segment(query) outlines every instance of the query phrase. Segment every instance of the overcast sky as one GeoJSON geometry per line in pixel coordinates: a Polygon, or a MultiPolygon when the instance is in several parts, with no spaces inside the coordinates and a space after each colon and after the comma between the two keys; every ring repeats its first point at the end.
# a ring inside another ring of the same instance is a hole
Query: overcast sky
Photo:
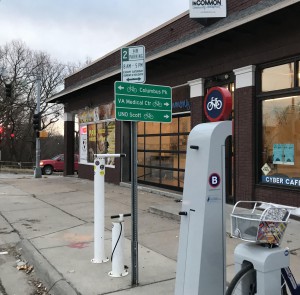
{"type": "Polygon", "coordinates": [[[61,62],[84,62],[88,57],[94,60],[121,46],[189,9],[189,0],[0,0],[0,42],[1,46],[13,40],[22,40],[31,49],[45,51],[61,62]]]}

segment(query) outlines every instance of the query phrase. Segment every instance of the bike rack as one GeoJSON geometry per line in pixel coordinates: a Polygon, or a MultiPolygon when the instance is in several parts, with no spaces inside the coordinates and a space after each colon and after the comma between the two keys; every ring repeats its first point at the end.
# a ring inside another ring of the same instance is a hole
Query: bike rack
{"type": "Polygon", "coordinates": [[[247,261],[253,264],[253,266],[257,273],[256,277],[257,279],[257,295],[281,295],[281,268],[288,267],[290,260],[289,252],[288,248],[284,249],[278,247],[274,248],[265,248],[259,245],[252,243],[248,243],[244,244],[240,244],[236,247],[234,252],[235,264],[235,269],[237,273],[243,266],[246,261],[247,261]]]}
{"type": "Polygon", "coordinates": [[[125,154],[95,154],[94,157],[94,258],[90,260],[93,263],[103,263],[109,260],[105,254],[104,239],[105,214],[104,210],[105,206],[105,202],[104,187],[105,183],[104,179],[105,175],[105,159],[115,157],[125,157],[125,154]]]}
{"type": "Polygon", "coordinates": [[[118,218],[118,221],[112,222],[112,256],[111,254],[112,269],[108,274],[109,276],[114,277],[123,277],[129,274],[127,268],[125,268],[124,263],[124,217],[128,217],[132,215],[130,213],[128,214],[123,214],[115,215],[111,216],[111,220],[112,219],[118,218]]]}

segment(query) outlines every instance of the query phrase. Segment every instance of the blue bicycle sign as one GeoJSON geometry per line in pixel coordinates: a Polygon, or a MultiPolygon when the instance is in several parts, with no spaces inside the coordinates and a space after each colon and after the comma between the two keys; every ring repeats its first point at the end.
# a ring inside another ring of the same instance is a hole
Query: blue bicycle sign
{"type": "Polygon", "coordinates": [[[231,113],[232,109],[232,98],[230,93],[226,88],[218,87],[212,87],[208,92],[205,98],[204,103],[204,111],[208,120],[214,122],[228,119],[231,113]]]}

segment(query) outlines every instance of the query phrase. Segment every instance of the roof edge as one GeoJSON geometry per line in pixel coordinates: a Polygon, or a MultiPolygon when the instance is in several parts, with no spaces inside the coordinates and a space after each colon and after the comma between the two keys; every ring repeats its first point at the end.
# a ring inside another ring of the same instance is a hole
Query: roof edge
{"type": "MultiPolygon", "coordinates": [[[[171,47],[149,57],[146,57],[146,62],[148,62],[159,58],[172,53],[176,51],[187,47],[194,44],[205,40],[209,38],[252,21],[260,18],[271,13],[275,12],[294,4],[298,3],[300,0],[286,0],[265,8],[264,9],[235,21],[232,22],[224,26],[220,27],[184,42],[178,45],[171,47]]],[[[115,70],[109,73],[78,86],[65,91],[58,93],[46,101],[50,102],[59,98],[63,96],[71,93],[103,80],[107,78],[115,75],[120,73],[121,69],[115,70]]],[[[124,45],[129,45],[158,30],[164,26],[186,15],[188,11],[181,14],[167,22],[143,35],[124,45]]],[[[119,50],[124,47],[122,46],[101,58],[96,61],[98,61],[119,50]]]]}

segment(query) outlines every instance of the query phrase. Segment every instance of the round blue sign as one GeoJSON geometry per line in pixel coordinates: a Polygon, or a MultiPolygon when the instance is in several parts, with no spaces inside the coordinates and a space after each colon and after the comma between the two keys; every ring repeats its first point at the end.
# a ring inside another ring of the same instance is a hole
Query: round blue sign
{"type": "Polygon", "coordinates": [[[212,173],[209,177],[209,182],[210,186],[214,188],[218,187],[221,181],[221,180],[220,176],[216,173],[212,173]]]}
{"type": "Polygon", "coordinates": [[[228,119],[231,113],[232,109],[232,98],[230,93],[226,88],[218,87],[212,87],[208,92],[204,100],[204,111],[208,119],[213,122],[228,119]]]}
{"type": "Polygon", "coordinates": [[[207,98],[205,102],[205,108],[207,113],[210,118],[215,119],[219,117],[222,112],[223,107],[224,103],[222,93],[216,90],[213,90],[207,97],[207,98]]]}

